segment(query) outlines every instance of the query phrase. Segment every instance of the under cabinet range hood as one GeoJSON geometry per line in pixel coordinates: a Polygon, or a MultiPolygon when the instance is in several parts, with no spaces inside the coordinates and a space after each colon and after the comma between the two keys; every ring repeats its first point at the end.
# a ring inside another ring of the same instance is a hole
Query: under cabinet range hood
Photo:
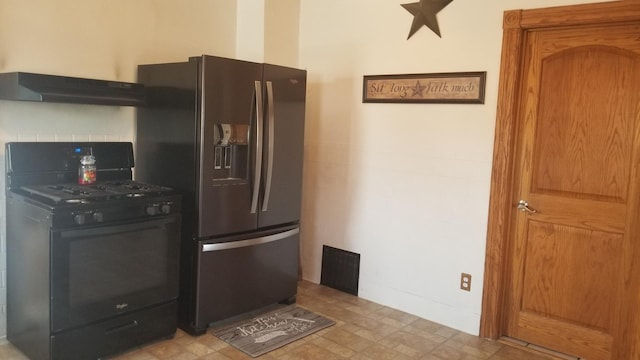
{"type": "Polygon", "coordinates": [[[145,89],[143,84],[114,81],[92,79],[40,74],[24,72],[12,72],[8,73],[0,73],[0,99],[5,100],[69,103],[122,106],[141,106],[145,104],[145,89]]]}

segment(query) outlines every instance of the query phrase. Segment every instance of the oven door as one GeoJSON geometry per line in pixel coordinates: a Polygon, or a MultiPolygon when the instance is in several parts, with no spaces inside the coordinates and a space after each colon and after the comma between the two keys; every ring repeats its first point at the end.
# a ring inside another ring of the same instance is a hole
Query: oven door
{"type": "Polygon", "coordinates": [[[143,221],[86,227],[75,229],[52,230],[51,239],[51,330],[54,332],[75,327],[148,306],[162,303],[177,298],[178,290],[179,239],[180,218],[178,214],[170,216],[143,221]]]}

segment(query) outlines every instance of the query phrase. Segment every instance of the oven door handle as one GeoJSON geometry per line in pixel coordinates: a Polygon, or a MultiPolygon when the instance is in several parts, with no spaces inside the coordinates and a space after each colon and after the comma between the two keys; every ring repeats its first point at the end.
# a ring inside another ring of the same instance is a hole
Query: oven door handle
{"type": "Polygon", "coordinates": [[[73,229],[60,231],[60,237],[63,238],[86,237],[131,232],[140,231],[153,228],[163,228],[167,225],[175,222],[177,217],[173,216],[160,219],[156,219],[148,221],[126,224],[116,224],[85,229],[73,229]]]}
{"type": "Polygon", "coordinates": [[[220,243],[206,244],[202,245],[202,252],[206,252],[226,250],[246,247],[269,243],[287,238],[299,233],[299,228],[295,228],[287,231],[266,236],[244,240],[220,243]]]}

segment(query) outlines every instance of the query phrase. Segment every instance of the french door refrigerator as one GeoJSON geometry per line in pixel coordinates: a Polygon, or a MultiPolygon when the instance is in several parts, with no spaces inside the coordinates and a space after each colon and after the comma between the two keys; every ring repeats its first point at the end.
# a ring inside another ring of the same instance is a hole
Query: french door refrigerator
{"type": "Polygon", "coordinates": [[[181,268],[179,306],[179,327],[194,335],[204,333],[210,324],[278,302],[293,302],[297,291],[304,124],[307,71],[274,65],[249,62],[205,55],[191,58],[186,62],[138,66],[138,81],[147,88],[147,105],[137,109],[135,179],[177,188],[183,195],[183,223],[181,245],[181,268]]]}

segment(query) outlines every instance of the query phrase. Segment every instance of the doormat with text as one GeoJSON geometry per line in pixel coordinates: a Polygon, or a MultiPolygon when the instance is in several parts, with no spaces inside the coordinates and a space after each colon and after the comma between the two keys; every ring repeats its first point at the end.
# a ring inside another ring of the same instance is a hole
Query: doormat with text
{"type": "Polygon", "coordinates": [[[305,309],[293,305],[289,305],[246,320],[242,320],[219,328],[212,328],[212,334],[245,353],[253,357],[257,357],[325,328],[335,324],[335,322],[305,309]]]}

